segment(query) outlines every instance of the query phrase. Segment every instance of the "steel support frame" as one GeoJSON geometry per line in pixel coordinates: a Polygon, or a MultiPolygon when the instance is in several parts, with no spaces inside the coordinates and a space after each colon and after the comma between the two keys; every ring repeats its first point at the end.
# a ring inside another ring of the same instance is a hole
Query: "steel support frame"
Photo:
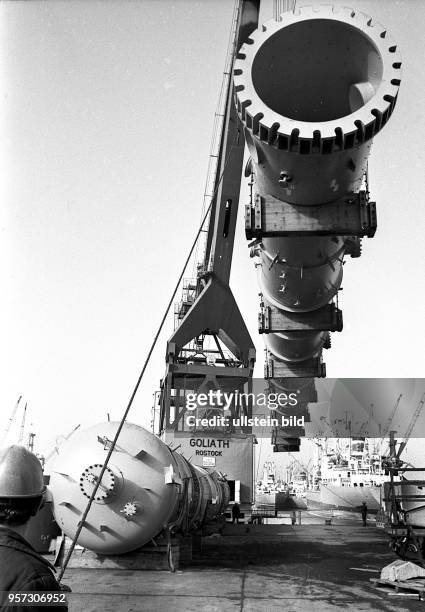
{"type": "Polygon", "coordinates": [[[259,333],[262,334],[290,331],[342,331],[343,327],[342,312],[334,303],[328,304],[314,311],[306,313],[300,313],[283,311],[274,306],[267,303],[267,301],[262,301],[258,320],[259,324],[259,333]]]}
{"type": "Polygon", "coordinates": [[[366,190],[344,196],[339,200],[325,204],[310,206],[296,206],[269,196],[264,197],[256,194],[254,198],[254,205],[245,205],[245,230],[247,239],[260,239],[264,237],[334,235],[338,236],[342,235],[362,237],[374,237],[377,227],[376,203],[368,201],[366,190]]]}
{"type": "MultiPolygon", "coordinates": [[[[185,420],[189,412],[186,405],[186,398],[187,392],[206,393],[210,390],[222,390],[252,392],[252,367],[245,368],[233,366],[219,367],[211,365],[179,363],[175,350],[171,344],[171,351],[167,357],[167,364],[165,376],[161,383],[160,410],[160,422],[159,426],[160,432],[167,431],[179,432],[188,431],[185,420]]],[[[231,405],[228,415],[230,422],[242,416],[252,417],[251,405],[235,406],[231,405]]],[[[223,428],[227,434],[233,433],[234,427],[223,428]]],[[[241,427],[241,431],[248,434],[251,428],[241,427]]],[[[190,428],[192,432],[201,433],[200,428],[190,428]]],[[[207,427],[209,434],[213,428],[207,427]]],[[[209,409],[213,413],[214,409],[209,409]]]]}

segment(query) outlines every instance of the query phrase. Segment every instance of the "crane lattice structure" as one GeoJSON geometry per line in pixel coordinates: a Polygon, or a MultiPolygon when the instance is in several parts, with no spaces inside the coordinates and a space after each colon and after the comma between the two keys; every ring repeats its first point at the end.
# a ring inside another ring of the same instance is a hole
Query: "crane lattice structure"
{"type": "Polygon", "coordinates": [[[397,399],[392,411],[384,427],[382,434],[381,442],[383,442],[386,437],[387,437],[395,415],[402,397],[402,394],[400,394],[397,399]]]}
{"type": "Polygon", "coordinates": [[[405,448],[410,437],[413,431],[414,427],[421,412],[423,408],[425,401],[425,392],[421,398],[408,426],[403,440],[400,443],[397,453],[397,457],[398,459],[405,448]]]}
{"type": "Polygon", "coordinates": [[[27,403],[25,403],[21,423],[18,440],[18,443],[20,446],[23,442],[25,428],[27,409],[27,403]]]}
{"type": "Polygon", "coordinates": [[[21,399],[22,399],[22,395],[20,395],[12,411],[6,426],[4,430],[3,435],[1,440],[1,444],[3,445],[7,437],[13,422],[16,416],[17,411],[19,407],[21,399]]]}
{"type": "MultiPolygon", "coordinates": [[[[166,372],[161,382],[159,428],[161,434],[189,431],[185,421],[187,394],[221,390],[250,389],[255,358],[255,347],[229,285],[243,162],[245,142],[233,99],[233,65],[241,45],[258,25],[259,0],[239,0],[236,4],[219,102],[215,118],[203,207],[209,220],[200,246],[202,262],[197,265],[197,275],[195,279],[185,280],[183,286],[183,300],[175,307],[175,331],[168,340],[166,352],[166,372]]],[[[242,414],[249,417],[247,408],[235,406],[230,407],[230,421],[242,414]]],[[[229,433],[223,425],[223,433],[229,433]]]]}

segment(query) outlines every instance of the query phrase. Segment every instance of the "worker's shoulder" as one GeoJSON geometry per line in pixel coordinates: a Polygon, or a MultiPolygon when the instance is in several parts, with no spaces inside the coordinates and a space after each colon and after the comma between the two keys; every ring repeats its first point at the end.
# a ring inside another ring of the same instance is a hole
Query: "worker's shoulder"
{"type": "Polygon", "coordinates": [[[0,583],[5,583],[6,589],[11,588],[25,590],[58,590],[59,586],[54,577],[54,568],[49,562],[38,554],[34,550],[23,538],[17,537],[14,534],[10,537],[4,537],[4,533],[0,541],[0,583]]]}
{"type": "Polygon", "coordinates": [[[36,571],[32,576],[28,574],[27,578],[24,585],[21,588],[26,591],[59,591],[61,590],[59,585],[52,573],[49,569],[47,572],[42,572],[40,573],[36,571]]]}

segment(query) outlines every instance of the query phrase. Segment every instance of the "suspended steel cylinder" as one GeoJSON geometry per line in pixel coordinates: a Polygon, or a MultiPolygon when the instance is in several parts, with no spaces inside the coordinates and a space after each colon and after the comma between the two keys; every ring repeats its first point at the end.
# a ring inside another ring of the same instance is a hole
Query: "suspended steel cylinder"
{"type": "MultiPolygon", "coordinates": [[[[95,498],[77,543],[100,554],[121,554],[137,549],[150,541],[164,530],[187,532],[222,517],[229,500],[229,487],[224,477],[215,471],[210,472],[187,461],[181,454],[174,452],[158,438],[146,430],[134,424],[125,423],[100,484],[95,498]]],[[[56,521],[69,538],[73,538],[118,427],[118,422],[106,422],[76,433],[60,447],[58,457],[52,468],[50,487],[53,498],[53,510],[56,521]]]]}
{"type": "MultiPolygon", "coordinates": [[[[280,21],[271,20],[254,32],[240,50],[234,68],[235,101],[252,161],[251,165],[255,180],[254,193],[269,202],[283,201],[308,211],[308,207],[321,205],[340,200],[349,194],[358,193],[361,187],[373,138],[387,122],[395,106],[400,80],[401,62],[395,45],[382,26],[366,15],[345,7],[320,6],[303,7],[294,13],[284,11],[280,21]]],[[[283,311],[308,313],[330,303],[340,288],[343,274],[343,260],[351,245],[346,236],[263,237],[253,254],[259,257],[259,282],[265,301],[283,311]]],[[[266,345],[279,360],[300,361],[319,355],[327,334],[323,332],[288,332],[284,334],[267,334],[266,345]]]]}
{"type": "Polygon", "coordinates": [[[308,312],[329,303],[337,290],[342,280],[342,260],[345,250],[345,240],[341,237],[324,237],[306,238],[299,237],[295,238],[265,238],[257,251],[262,265],[258,267],[260,285],[264,295],[269,303],[289,311],[300,312],[308,312]]]}

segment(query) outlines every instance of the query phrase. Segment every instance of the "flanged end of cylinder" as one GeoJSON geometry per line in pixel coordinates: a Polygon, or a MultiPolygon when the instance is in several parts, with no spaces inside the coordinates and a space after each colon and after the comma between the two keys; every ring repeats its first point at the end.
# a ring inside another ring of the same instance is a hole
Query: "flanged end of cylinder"
{"type": "Polygon", "coordinates": [[[346,7],[333,7],[329,4],[313,7],[303,7],[294,13],[283,13],[281,22],[269,21],[253,33],[241,48],[234,65],[234,81],[235,99],[239,115],[246,128],[259,139],[277,148],[303,154],[324,154],[351,148],[370,140],[387,122],[395,107],[401,76],[401,60],[394,41],[389,37],[384,27],[365,14],[346,7]]]}
{"type": "MultiPolygon", "coordinates": [[[[102,464],[92,464],[84,470],[80,477],[79,484],[81,492],[89,499],[92,493],[92,492],[98,481],[102,468],[102,464]]],[[[108,466],[103,475],[102,480],[98,488],[97,493],[94,499],[96,501],[103,501],[112,495],[116,484],[116,479],[114,473],[108,466]]]]}

